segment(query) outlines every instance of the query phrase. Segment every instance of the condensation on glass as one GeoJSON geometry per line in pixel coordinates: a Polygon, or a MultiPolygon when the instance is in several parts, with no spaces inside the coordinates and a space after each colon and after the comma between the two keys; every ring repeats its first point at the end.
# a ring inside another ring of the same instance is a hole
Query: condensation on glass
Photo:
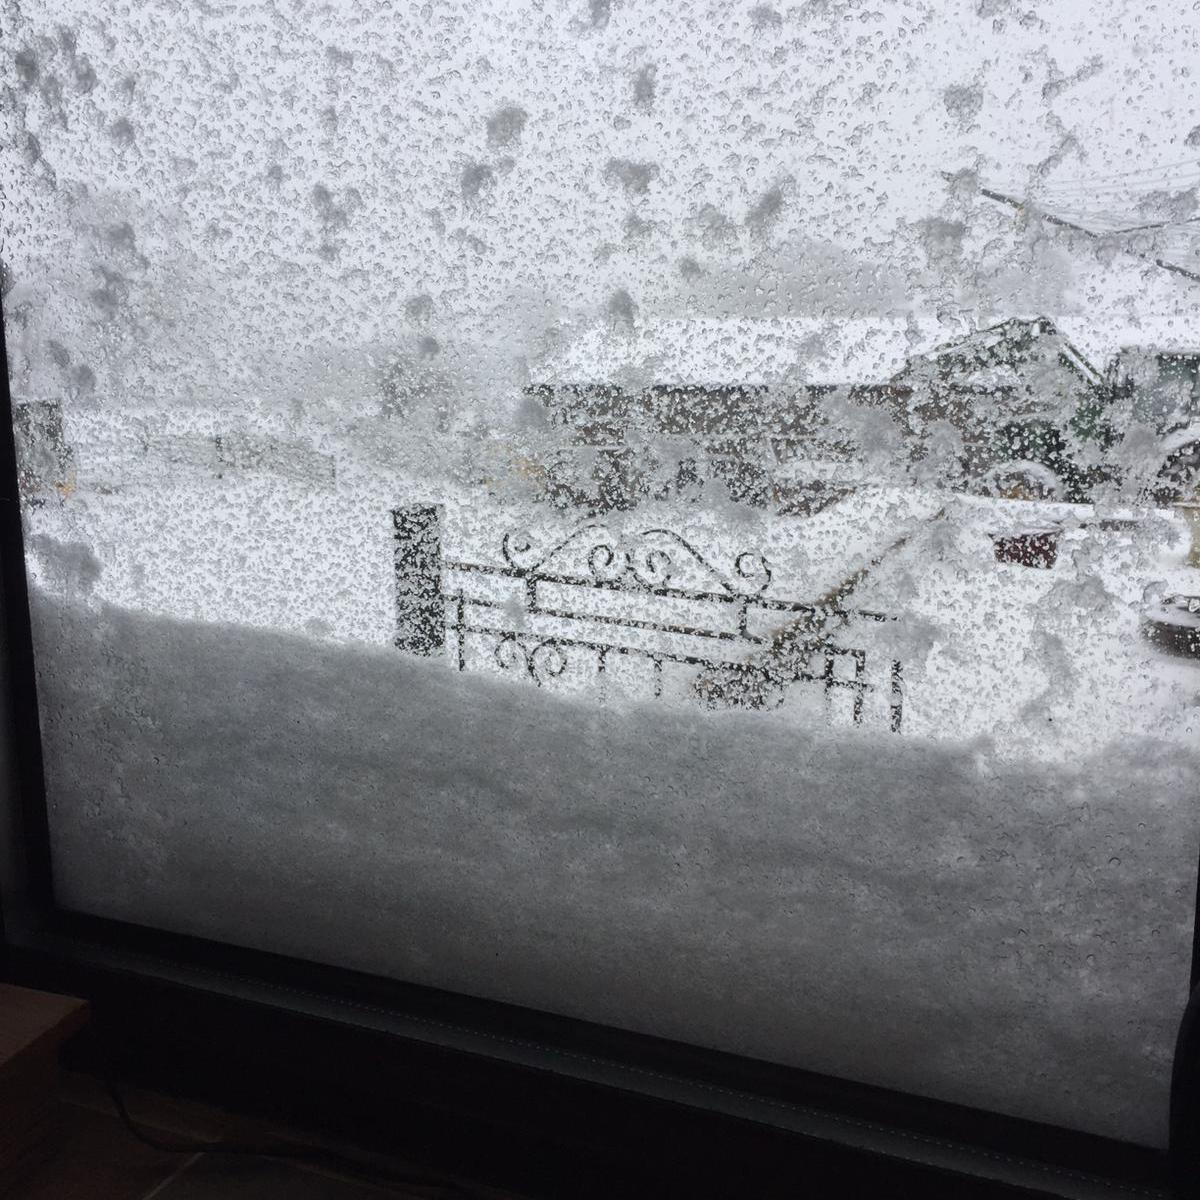
{"type": "Polygon", "coordinates": [[[1198,843],[1200,652],[1200,246],[1196,51],[1199,16],[1113,0],[1079,6],[1024,0],[793,4],[555,2],[93,4],[6,0],[3,69],[3,301],[34,614],[57,895],[70,908],[379,973],[1150,1144],[1163,1143],[1173,1034],[1186,996],[1198,843]]]}

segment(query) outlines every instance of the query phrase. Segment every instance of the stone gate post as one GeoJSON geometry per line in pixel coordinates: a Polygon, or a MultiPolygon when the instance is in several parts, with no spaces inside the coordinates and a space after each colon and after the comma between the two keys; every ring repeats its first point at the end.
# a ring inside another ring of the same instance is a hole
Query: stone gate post
{"type": "Polygon", "coordinates": [[[445,645],[445,606],[442,584],[441,528],[443,507],[439,505],[411,505],[392,510],[394,537],[394,565],[397,626],[393,645],[409,653],[430,656],[441,652],[445,645]]]}

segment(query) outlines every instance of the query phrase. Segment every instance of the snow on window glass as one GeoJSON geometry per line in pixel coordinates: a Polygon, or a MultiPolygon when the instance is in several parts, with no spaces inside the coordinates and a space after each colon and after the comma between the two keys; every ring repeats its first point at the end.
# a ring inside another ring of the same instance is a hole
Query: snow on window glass
{"type": "Polygon", "coordinates": [[[1186,997],[1198,842],[1200,655],[1200,134],[1195,64],[1200,16],[1182,6],[1006,0],[627,3],[623,0],[96,3],[4,0],[3,304],[27,540],[58,897],[70,908],[330,962],[1144,1143],[1163,1143],[1173,1036],[1186,997]]]}

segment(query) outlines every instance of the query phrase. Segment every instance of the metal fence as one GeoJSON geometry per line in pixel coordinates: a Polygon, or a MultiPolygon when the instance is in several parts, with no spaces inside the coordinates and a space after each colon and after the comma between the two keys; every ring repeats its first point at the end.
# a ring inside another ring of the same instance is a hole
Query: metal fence
{"type": "Polygon", "coordinates": [[[793,684],[817,684],[829,698],[848,692],[853,723],[862,723],[868,693],[883,689],[889,728],[899,733],[903,714],[902,664],[843,642],[851,618],[885,622],[887,615],[776,596],[771,566],[760,554],[735,554],[724,572],[688,540],[669,529],[654,528],[619,537],[600,524],[586,524],[539,548],[528,534],[509,532],[499,538],[498,561],[487,563],[448,558],[443,551],[441,506],[417,505],[393,510],[398,649],[421,655],[449,654],[461,672],[483,655],[492,665],[521,673],[539,685],[568,675],[606,677],[622,664],[638,663],[648,671],[651,694],[662,697],[667,676],[709,705],[764,708],[781,706],[793,684]]]}

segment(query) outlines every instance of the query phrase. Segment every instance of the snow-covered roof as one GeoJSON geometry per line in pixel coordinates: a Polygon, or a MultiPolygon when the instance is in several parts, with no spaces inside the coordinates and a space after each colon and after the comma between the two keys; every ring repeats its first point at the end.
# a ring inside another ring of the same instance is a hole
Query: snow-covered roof
{"type": "Polygon", "coordinates": [[[1176,313],[1140,312],[1120,320],[1098,318],[1094,315],[1084,316],[1067,315],[1056,320],[1059,327],[1070,339],[1102,371],[1120,352],[1137,350],[1159,353],[1200,353],[1200,317],[1189,312],[1186,317],[1176,313]]]}
{"type": "Polygon", "coordinates": [[[696,318],[660,320],[631,330],[604,323],[593,324],[530,367],[533,383],[616,383],[645,386],[656,384],[700,385],[849,384],[884,382],[900,370],[911,355],[938,344],[946,335],[932,320],[779,318],[773,319],[696,318]]]}
{"type": "Polygon", "coordinates": [[[869,465],[856,458],[845,460],[830,458],[797,457],[786,460],[773,468],[772,475],[777,484],[839,483],[860,485],[872,482],[869,465]]]}
{"type": "Polygon", "coordinates": [[[1171,433],[1161,439],[1160,444],[1161,451],[1165,453],[1171,453],[1195,443],[1200,443],[1200,422],[1192,422],[1186,426],[1171,433]]]}
{"type": "Polygon", "coordinates": [[[952,339],[917,357],[930,361],[966,359],[977,361],[977,367],[960,371],[957,382],[990,388],[1019,386],[1029,381],[1029,360],[1066,359],[1081,377],[1095,383],[1101,382],[1102,373],[1073,342],[1068,334],[1045,316],[1033,318],[1015,317],[952,339]]]}

